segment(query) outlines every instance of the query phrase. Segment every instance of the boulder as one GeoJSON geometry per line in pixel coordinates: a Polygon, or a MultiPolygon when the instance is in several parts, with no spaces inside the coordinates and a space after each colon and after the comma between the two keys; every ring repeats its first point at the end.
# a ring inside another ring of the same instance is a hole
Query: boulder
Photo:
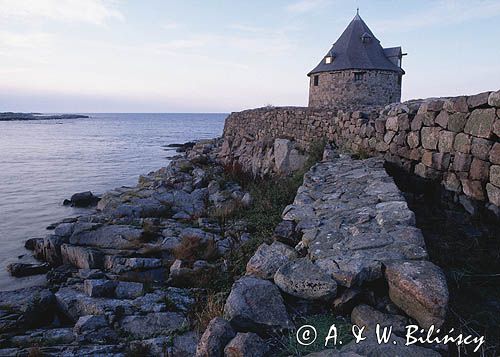
{"type": "Polygon", "coordinates": [[[136,227],[124,225],[108,225],[104,226],[86,225],[80,228],[76,226],[74,232],[70,238],[69,242],[73,245],[91,246],[101,248],[124,249],[132,249],[137,248],[140,244],[143,233],[142,229],[136,227]]]}
{"type": "Polygon", "coordinates": [[[247,264],[246,269],[247,274],[252,275],[266,279],[272,280],[275,273],[282,265],[293,259],[297,258],[297,252],[290,247],[282,243],[276,241],[269,245],[265,243],[261,244],[247,264]]]}
{"type": "Polygon", "coordinates": [[[7,332],[12,332],[19,329],[26,329],[38,327],[52,322],[56,309],[54,295],[51,291],[42,287],[33,287],[10,291],[4,291],[0,292],[0,333],[7,332]]]}
{"type": "Polygon", "coordinates": [[[73,330],[76,335],[81,334],[85,332],[92,331],[102,328],[107,327],[108,323],[106,319],[103,315],[87,315],[79,318],[74,326],[73,330]]]}
{"type": "Polygon", "coordinates": [[[291,329],[293,325],[287,313],[283,299],[277,287],[269,281],[249,276],[245,276],[236,281],[233,286],[224,308],[224,316],[236,330],[245,332],[249,331],[263,334],[278,330],[291,329]]]}
{"type": "Polygon", "coordinates": [[[71,320],[75,322],[82,316],[89,315],[128,315],[133,313],[132,305],[129,300],[121,300],[110,298],[95,298],[87,296],[85,293],[77,290],[73,287],[64,287],[55,293],[57,304],[60,311],[71,320]]]}
{"type": "Polygon", "coordinates": [[[418,321],[420,326],[427,329],[433,324],[437,329],[443,324],[447,313],[448,297],[448,290],[445,276],[439,267],[428,261],[396,261],[385,263],[386,269],[384,274],[389,286],[389,295],[391,300],[408,315],[418,321]]]}
{"type": "Polygon", "coordinates": [[[151,313],[144,315],[139,315],[125,316],[120,324],[120,330],[124,333],[128,333],[132,338],[145,339],[160,335],[172,335],[179,331],[184,330],[188,325],[188,321],[182,314],[175,312],[159,312],[155,313],[151,313]]]}
{"type": "Polygon", "coordinates": [[[84,292],[90,297],[111,297],[114,295],[114,291],[117,283],[115,281],[102,279],[88,279],[84,281],[84,292]]]}
{"type": "Polygon", "coordinates": [[[62,260],[64,264],[68,264],[76,267],[80,269],[99,269],[103,268],[104,260],[104,254],[98,250],[91,248],[78,246],[67,244],[63,244],[61,247],[61,252],[62,260]]]}
{"type": "Polygon", "coordinates": [[[335,280],[307,258],[304,258],[288,262],[280,267],[274,276],[274,281],[281,290],[291,295],[308,300],[327,300],[335,298],[337,290],[337,284],[335,280]]]}
{"type": "Polygon", "coordinates": [[[224,356],[224,347],[236,334],[228,321],[220,317],[216,317],[210,321],[205,331],[199,340],[196,351],[196,357],[220,357],[224,356]]]}
{"type": "Polygon", "coordinates": [[[266,354],[268,350],[268,346],[265,344],[264,340],[254,333],[238,333],[226,346],[224,350],[224,355],[227,357],[262,357],[266,354]]]}
{"type": "Polygon", "coordinates": [[[43,238],[30,238],[25,241],[25,248],[28,250],[34,251],[35,250],[37,246],[39,246],[43,245],[43,238]]]}
{"type": "Polygon", "coordinates": [[[99,197],[93,195],[91,191],[87,191],[85,192],[77,193],[73,195],[72,195],[70,200],[64,200],[64,205],[70,205],[73,207],[81,207],[83,208],[91,206],[96,206],[99,200],[99,197]]]}
{"type": "Polygon", "coordinates": [[[142,283],[132,282],[125,282],[121,281],[118,282],[114,291],[116,298],[121,299],[134,299],[143,295],[144,293],[144,287],[142,283]]]}
{"type": "Polygon", "coordinates": [[[50,269],[50,265],[47,263],[12,263],[7,266],[8,273],[15,277],[24,277],[33,275],[46,274],[50,269]]]}

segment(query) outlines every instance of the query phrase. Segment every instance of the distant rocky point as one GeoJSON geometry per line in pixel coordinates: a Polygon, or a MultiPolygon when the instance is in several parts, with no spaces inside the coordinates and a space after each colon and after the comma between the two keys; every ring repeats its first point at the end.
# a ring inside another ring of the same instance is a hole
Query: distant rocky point
{"type": "Polygon", "coordinates": [[[28,120],[48,120],[67,119],[71,119],[90,118],[86,115],[74,114],[69,114],[47,115],[39,113],[21,113],[5,112],[0,114],[0,121],[28,120]]]}

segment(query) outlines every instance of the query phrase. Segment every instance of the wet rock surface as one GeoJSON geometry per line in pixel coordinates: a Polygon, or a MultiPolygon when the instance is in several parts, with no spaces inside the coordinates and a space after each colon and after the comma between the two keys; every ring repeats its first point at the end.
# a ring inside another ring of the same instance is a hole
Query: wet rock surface
{"type": "MultiPolygon", "coordinates": [[[[46,262],[38,264],[13,263],[10,268],[12,275],[24,275],[47,272],[48,286],[0,293],[0,355],[28,355],[34,345],[43,356],[72,356],[91,355],[122,356],[132,352],[139,355],[194,356],[199,337],[195,330],[194,309],[205,301],[206,291],[195,286],[205,284],[200,278],[210,279],[209,272],[222,268],[217,265],[224,255],[237,248],[248,234],[246,226],[240,222],[226,224],[224,232],[212,212],[230,207],[245,207],[251,204],[251,196],[237,184],[222,179],[223,168],[215,162],[220,140],[214,138],[183,146],[184,154],[172,160],[169,166],[141,177],[137,186],[118,188],[104,194],[95,211],[83,216],[67,219],[49,226],[51,233],[46,237],[27,240],[26,247],[33,251],[35,257],[46,262]]],[[[70,204],[97,203],[94,196],[90,192],[73,196],[70,204]]],[[[225,343],[234,338],[232,333],[225,343]]]]}
{"type": "MultiPolygon", "coordinates": [[[[275,353],[275,338],[295,332],[301,313],[314,310],[329,313],[327,306],[350,316],[352,322],[372,328],[375,322],[394,325],[398,333],[406,321],[417,323],[424,327],[443,324],[447,307],[447,286],[439,268],[429,262],[422,234],[415,226],[415,217],[399,190],[385,171],[381,159],[358,160],[326,150],[324,160],[307,171],[293,203],[283,210],[282,220],[270,238],[275,242],[261,244],[246,265],[246,275],[237,277],[225,302],[223,317],[213,319],[200,338],[194,327],[195,306],[205,303],[206,291],[200,288],[219,271],[225,270],[224,259],[250,236],[244,223],[221,227],[213,212],[224,212],[230,207],[249,207],[253,198],[237,184],[221,180],[223,169],[217,162],[220,140],[205,140],[197,143],[165,168],[141,177],[137,186],[117,188],[103,195],[96,212],[54,224],[50,235],[42,239],[31,239],[28,244],[37,258],[45,260],[52,269],[47,275],[50,289],[39,288],[34,295],[24,291],[0,293],[0,354],[27,354],[29,346],[37,344],[44,355],[124,355],[129,352],[141,355],[206,356],[263,356],[275,353]]],[[[368,340],[364,346],[348,345],[342,348],[340,355],[389,355],[402,353],[401,346],[382,347],[368,340]]],[[[282,166],[291,165],[294,145],[281,143],[286,148],[282,166]]],[[[415,346],[406,355],[435,355],[433,351],[415,346]]]]}

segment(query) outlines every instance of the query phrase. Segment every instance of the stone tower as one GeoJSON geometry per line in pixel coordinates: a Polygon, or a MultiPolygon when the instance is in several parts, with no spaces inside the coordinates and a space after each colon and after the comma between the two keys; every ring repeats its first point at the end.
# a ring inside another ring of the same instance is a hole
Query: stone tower
{"type": "Polygon", "coordinates": [[[308,75],[310,79],[309,102],[309,107],[356,108],[377,105],[384,105],[400,101],[402,78],[405,72],[401,67],[401,63],[403,55],[401,47],[382,48],[379,41],[361,18],[358,12],[337,41],[321,61],[308,75]]]}

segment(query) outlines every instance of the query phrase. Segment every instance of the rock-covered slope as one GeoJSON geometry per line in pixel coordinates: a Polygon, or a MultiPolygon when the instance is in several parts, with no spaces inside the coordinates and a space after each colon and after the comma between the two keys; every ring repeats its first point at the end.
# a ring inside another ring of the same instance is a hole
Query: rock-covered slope
{"type": "Polygon", "coordinates": [[[238,184],[222,179],[223,169],[215,160],[220,140],[199,141],[187,154],[175,158],[167,167],[141,177],[137,186],[119,188],[106,193],[98,204],[98,211],[85,216],[65,220],[53,226],[53,232],[46,237],[33,239],[26,243],[38,259],[48,262],[53,269],[47,273],[48,286],[0,293],[0,355],[23,355],[40,353],[46,356],[61,356],[101,355],[124,356],[127,352],[143,355],[193,356],[198,340],[198,334],[195,329],[195,310],[206,303],[206,291],[198,288],[210,280],[213,272],[224,269],[222,257],[248,239],[245,225],[238,222],[225,225],[223,231],[217,220],[217,212],[235,206],[244,208],[252,199],[238,184]]]}
{"type": "MultiPolygon", "coordinates": [[[[433,325],[438,329],[443,323],[447,313],[448,293],[445,277],[439,268],[427,260],[427,254],[422,234],[415,226],[415,218],[392,179],[386,172],[381,159],[354,160],[348,156],[337,156],[327,149],[324,161],[314,166],[306,174],[293,203],[283,211],[283,221],[277,229],[274,243],[261,245],[247,264],[247,275],[235,282],[224,309],[224,320],[214,320],[203,336],[198,347],[199,355],[212,356],[215,340],[217,349],[222,350],[229,340],[221,338],[214,326],[221,326],[229,322],[233,335],[242,336],[247,333],[256,333],[263,338],[297,328],[297,299],[307,305],[335,306],[334,310],[327,309],[325,313],[330,314],[352,312],[351,322],[374,330],[375,323],[386,323],[404,330],[404,324],[413,321],[425,329],[433,325]]],[[[376,343],[367,341],[361,349],[352,343],[341,350],[363,356],[385,354],[440,355],[436,352],[419,347],[389,346],[386,351],[376,343]]],[[[320,355],[337,355],[331,350],[320,355]]]]}

